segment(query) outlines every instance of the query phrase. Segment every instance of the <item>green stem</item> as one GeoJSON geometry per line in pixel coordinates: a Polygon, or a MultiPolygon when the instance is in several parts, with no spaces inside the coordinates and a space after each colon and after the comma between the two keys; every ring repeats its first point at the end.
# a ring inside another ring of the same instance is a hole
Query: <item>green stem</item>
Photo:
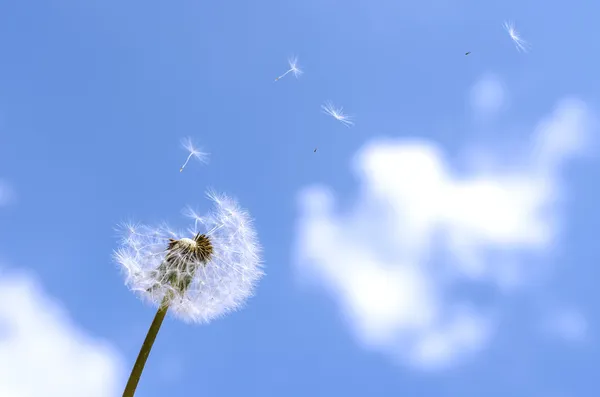
{"type": "Polygon", "coordinates": [[[143,371],[144,367],[153,345],[169,307],[169,300],[165,297],[155,316],[146,336],[135,363],[124,391],[123,393],[123,397],[133,397],[143,371]]]}

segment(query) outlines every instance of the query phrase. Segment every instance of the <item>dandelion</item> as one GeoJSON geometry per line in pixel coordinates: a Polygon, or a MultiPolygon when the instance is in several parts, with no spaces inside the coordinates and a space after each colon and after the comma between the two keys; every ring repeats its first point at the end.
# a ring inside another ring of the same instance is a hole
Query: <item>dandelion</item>
{"type": "Polygon", "coordinates": [[[275,79],[275,81],[277,81],[281,79],[291,72],[295,75],[296,79],[297,78],[304,72],[298,67],[298,59],[297,57],[293,57],[288,59],[288,64],[289,62],[290,69],[288,70],[283,74],[275,79]]]}
{"type": "Polygon", "coordinates": [[[522,39],[519,33],[516,29],[514,23],[509,21],[505,21],[503,25],[504,29],[506,30],[518,51],[527,53],[530,48],[530,44],[526,41],[522,39]]]}
{"type": "Polygon", "coordinates": [[[186,167],[192,157],[196,158],[198,160],[203,163],[207,163],[208,161],[209,154],[196,147],[193,142],[191,138],[187,137],[182,140],[182,145],[189,153],[189,154],[184,164],[180,167],[180,173],[186,167]]]}
{"type": "Polygon", "coordinates": [[[153,344],[167,311],[171,310],[174,316],[187,322],[205,323],[240,308],[253,293],[254,287],[263,274],[258,239],[249,214],[232,198],[209,192],[207,197],[214,202],[214,210],[201,218],[194,210],[187,209],[184,214],[194,222],[185,233],[175,232],[166,225],[155,227],[136,224],[128,224],[121,228],[122,238],[120,246],[114,253],[115,259],[123,271],[127,287],[141,298],[158,308],[133,368],[124,392],[123,397],[133,396],[153,344]]]}
{"type": "Polygon", "coordinates": [[[349,127],[355,124],[351,121],[352,117],[347,115],[343,113],[343,108],[341,107],[337,108],[329,101],[322,105],[321,104],[321,108],[325,114],[329,115],[333,117],[348,127],[349,127]]]}

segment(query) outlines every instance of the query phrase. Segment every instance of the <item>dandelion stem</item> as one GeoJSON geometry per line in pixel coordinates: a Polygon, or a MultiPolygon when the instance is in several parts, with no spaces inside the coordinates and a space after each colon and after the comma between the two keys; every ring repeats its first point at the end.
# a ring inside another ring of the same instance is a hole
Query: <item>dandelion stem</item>
{"type": "Polygon", "coordinates": [[[286,75],[292,71],[294,70],[292,69],[290,69],[283,74],[275,79],[275,81],[277,81],[281,79],[286,76],[286,75]]]}
{"type": "Polygon", "coordinates": [[[191,153],[190,153],[182,167],[181,166],[180,171],[181,173],[186,166],[190,160],[191,158],[194,154],[193,152],[191,153]]]}
{"type": "Polygon", "coordinates": [[[135,392],[147,360],[155,340],[169,307],[169,296],[165,296],[162,303],[157,312],[148,331],[137,358],[130,375],[123,394],[123,397],[133,397],[135,392]]]}

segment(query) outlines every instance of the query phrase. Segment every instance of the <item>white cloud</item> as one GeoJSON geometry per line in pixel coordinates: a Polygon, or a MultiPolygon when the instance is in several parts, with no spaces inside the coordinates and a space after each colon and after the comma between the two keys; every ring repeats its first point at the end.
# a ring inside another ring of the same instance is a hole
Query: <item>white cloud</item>
{"type": "Polygon", "coordinates": [[[23,275],[15,276],[0,275],[0,397],[38,397],[53,396],[76,397],[113,397],[119,394],[121,383],[121,357],[107,344],[91,337],[72,323],[65,311],[53,300],[44,294],[39,286],[32,278],[23,275]]]}
{"type": "Polygon", "coordinates": [[[358,341],[365,347],[390,354],[395,358],[421,368],[440,368],[476,353],[485,347],[494,331],[499,307],[483,307],[467,294],[470,284],[506,294],[526,281],[533,270],[531,261],[523,262],[521,254],[547,253],[556,241],[560,223],[560,167],[583,151],[585,139],[591,128],[591,117],[584,103],[568,99],[559,103],[550,116],[540,123],[533,136],[533,150],[522,158],[513,157],[504,161],[512,163],[510,169],[473,169],[466,174],[458,174],[447,161],[440,146],[433,142],[411,140],[379,140],[371,142],[361,149],[355,159],[354,170],[361,182],[356,204],[346,211],[337,208],[334,194],[325,186],[310,186],[300,194],[301,211],[297,231],[296,262],[301,276],[320,285],[337,300],[358,341]],[[461,298],[455,292],[459,287],[461,298]]]}
{"type": "Polygon", "coordinates": [[[470,95],[470,102],[473,109],[479,114],[486,116],[492,116],[501,110],[506,106],[507,94],[503,83],[498,77],[492,74],[488,74],[484,76],[472,87],[470,95]]]}

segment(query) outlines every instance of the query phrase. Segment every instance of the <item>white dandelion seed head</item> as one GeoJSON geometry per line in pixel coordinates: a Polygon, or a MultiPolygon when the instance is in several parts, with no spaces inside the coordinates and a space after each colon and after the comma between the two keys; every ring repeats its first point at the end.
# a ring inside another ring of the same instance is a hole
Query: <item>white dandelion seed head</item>
{"type": "Polygon", "coordinates": [[[185,215],[193,221],[187,232],[177,232],[164,225],[156,227],[130,223],[122,226],[120,246],[114,253],[115,259],[122,269],[127,287],[141,298],[157,307],[161,304],[165,296],[171,296],[169,310],[177,317],[188,322],[205,323],[242,307],[252,294],[257,283],[263,275],[261,256],[261,250],[253,224],[248,212],[242,209],[235,200],[225,195],[208,192],[208,198],[214,202],[214,209],[203,217],[190,209],[185,209],[185,215]],[[213,253],[205,263],[189,253],[197,244],[197,236],[202,234],[208,237],[213,253]],[[183,280],[189,282],[184,291],[175,284],[183,280]],[[171,242],[175,248],[168,250],[171,242]]]}
{"type": "Polygon", "coordinates": [[[204,151],[199,147],[195,145],[191,137],[186,137],[181,140],[182,147],[190,154],[190,156],[195,158],[199,161],[203,163],[208,163],[209,158],[210,154],[204,151]]]}
{"type": "Polygon", "coordinates": [[[299,57],[295,56],[288,59],[288,64],[289,62],[290,69],[296,78],[303,74],[303,71],[299,68],[298,63],[298,58],[299,57]]]}
{"type": "Polygon", "coordinates": [[[333,117],[348,127],[354,125],[352,120],[352,116],[346,115],[343,111],[343,107],[338,107],[334,106],[332,102],[328,101],[323,105],[321,105],[321,108],[324,113],[333,117]]]}
{"type": "Polygon", "coordinates": [[[510,21],[505,21],[503,25],[504,28],[509,35],[511,39],[515,45],[516,49],[521,52],[528,52],[531,46],[528,42],[524,40],[516,29],[514,22],[510,21]]]}

